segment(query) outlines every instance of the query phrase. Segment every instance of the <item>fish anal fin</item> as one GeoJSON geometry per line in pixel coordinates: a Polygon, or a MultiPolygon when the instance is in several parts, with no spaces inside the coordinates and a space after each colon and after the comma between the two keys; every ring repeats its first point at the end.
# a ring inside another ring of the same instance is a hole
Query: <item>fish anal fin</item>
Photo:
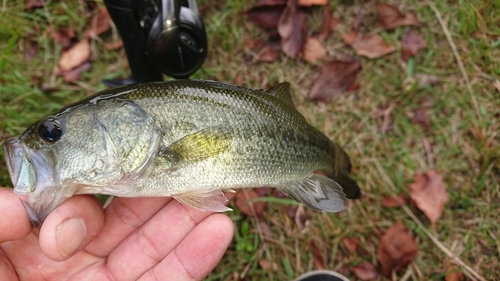
{"type": "Polygon", "coordinates": [[[267,94],[275,97],[278,98],[290,107],[295,108],[295,106],[291,97],[290,90],[290,83],[286,82],[282,82],[270,88],[263,90],[263,92],[267,94]]]}
{"type": "Polygon", "coordinates": [[[173,169],[177,165],[184,165],[193,163],[212,157],[216,156],[229,149],[232,140],[231,131],[225,128],[214,127],[205,129],[188,135],[173,143],[164,149],[160,151],[159,157],[164,157],[171,163],[173,169]]]}
{"type": "Polygon", "coordinates": [[[221,190],[215,189],[217,190],[201,191],[194,191],[173,196],[176,200],[187,206],[203,211],[216,212],[222,212],[229,211],[233,210],[225,205],[223,205],[229,201],[221,190]]]}
{"type": "Polygon", "coordinates": [[[327,177],[317,174],[310,174],[307,178],[287,183],[279,187],[281,191],[293,198],[297,201],[316,211],[331,212],[338,212],[346,209],[347,200],[341,186],[333,180],[327,177]]]}

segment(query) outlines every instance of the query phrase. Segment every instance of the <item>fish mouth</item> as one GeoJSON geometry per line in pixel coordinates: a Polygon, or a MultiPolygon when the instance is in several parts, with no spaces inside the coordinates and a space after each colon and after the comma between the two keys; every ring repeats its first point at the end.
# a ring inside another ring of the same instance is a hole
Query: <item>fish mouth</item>
{"type": "Polygon", "coordinates": [[[9,174],[14,187],[13,191],[18,195],[26,211],[31,223],[35,227],[39,227],[50,212],[56,207],[59,200],[55,194],[50,195],[54,185],[54,181],[52,167],[48,158],[43,151],[33,151],[25,146],[25,144],[17,137],[8,139],[2,143],[3,150],[9,174]]]}

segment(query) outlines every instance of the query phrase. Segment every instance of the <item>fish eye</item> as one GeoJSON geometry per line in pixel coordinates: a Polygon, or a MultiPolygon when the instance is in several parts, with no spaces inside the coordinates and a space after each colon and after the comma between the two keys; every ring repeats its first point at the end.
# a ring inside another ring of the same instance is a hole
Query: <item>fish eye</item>
{"type": "Polygon", "coordinates": [[[51,143],[58,141],[61,137],[63,133],[61,128],[57,121],[53,119],[47,119],[45,120],[39,124],[38,131],[40,137],[45,141],[51,143]]]}

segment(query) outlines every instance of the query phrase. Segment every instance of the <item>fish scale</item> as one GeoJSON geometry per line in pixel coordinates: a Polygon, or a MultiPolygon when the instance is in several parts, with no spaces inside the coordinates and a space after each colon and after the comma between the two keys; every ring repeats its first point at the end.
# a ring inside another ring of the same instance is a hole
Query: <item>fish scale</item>
{"type": "Polygon", "coordinates": [[[33,224],[40,224],[52,210],[73,195],[98,193],[126,197],[155,196],[171,196],[184,204],[205,211],[226,211],[224,192],[229,189],[268,186],[278,188],[298,201],[315,210],[333,212],[345,209],[346,198],[357,198],[361,195],[358,185],[349,176],[351,164],[348,155],[322,133],[309,124],[296,109],[291,99],[288,83],[282,83],[265,90],[255,90],[220,82],[196,80],[179,80],[175,81],[132,85],[106,90],[48,116],[33,124],[20,137],[7,140],[3,145],[15,192],[28,196],[26,207],[33,224]]]}

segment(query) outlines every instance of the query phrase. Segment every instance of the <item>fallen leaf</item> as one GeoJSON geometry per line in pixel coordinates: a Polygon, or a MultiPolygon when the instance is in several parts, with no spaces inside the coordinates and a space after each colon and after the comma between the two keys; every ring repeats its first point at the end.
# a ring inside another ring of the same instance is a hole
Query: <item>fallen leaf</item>
{"type": "Polygon", "coordinates": [[[71,48],[64,52],[63,53],[58,65],[61,72],[67,71],[72,69],[80,65],[89,59],[90,53],[90,46],[88,40],[82,40],[76,44],[71,48]]]}
{"type": "Polygon", "coordinates": [[[121,40],[116,41],[111,43],[106,43],[105,42],[104,47],[109,50],[113,50],[121,48],[123,45],[123,41],[121,40]]]}
{"type": "Polygon", "coordinates": [[[412,119],[412,123],[415,124],[421,124],[427,131],[431,126],[431,122],[427,113],[427,109],[424,107],[420,107],[415,110],[412,119]]]}
{"type": "Polygon", "coordinates": [[[49,29],[50,34],[57,44],[61,44],[63,51],[66,51],[71,45],[74,40],[76,40],[76,36],[72,26],[68,26],[70,27],[61,27],[60,29],[56,30],[52,28],[49,29]]]}
{"type": "Polygon", "coordinates": [[[318,76],[314,81],[308,96],[310,99],[325,102],[329,102],[334,98],[342,94],[355,83],[357,73],[361,70],[361,64],[356,61],[330,61],[323,65],[318,76]]]}
{"type": "Polygon", "coordinates": [[[257,6],[269,6],[282,5],[286,5],[287,0],[259,0],[257,4],[257,6]]]}
{"type": "Polygon", "coordinates": [[[414,13],[409,12],[409,13],[403,15],[397,8],[391,5],[382,3],[375,3],[378,18],[377,24],[382,28],[386,30],[390,30],[400,26],[407,25],[421,26],[421,23],[417,19],[414,13]]]}
{"type": "Polygon", "coordinates": [[[308,37],[302,51],[303,56],[304,60],[305,60],[313,64],[317,63],[318,61],[323,60],[326,56],[327,55],[326,50],[321,43],[316,37],[308,37]]]}
{"type": "Polygon", "coordinates": [[[433,75],[417,74],[416,73],[415,78],[418,84],[418,87],[422,88],[425,87],[429,86],[433,86],[437,85],[439,81],[439,77],[433,75]]]}
{"type": "Polygon", "coordinates": [[[26,61],[30,61],[31,60],[38,54],[39,50],[39,45],[37,41],[33,38],[30,38],[28,41],[28,45],[25,50],[24,56],[24,60],[26,61]]]}
{"type": "Polygon", "coordinates": [[[382,273],[387,277],[391,276],[392,271],[397,271],[407,266],[410,262],[414,260],[418,251],[418,246],[414,240],[409,234],[407,230],[400,221],[393,226],[381,237],[377,252],[377,257],[382,267],[382,273]]]}
{"type": "Polygon", "coordinates": [[[279,5],[258,5],[245,12],[245,13],[252,21],[261,26],[267,28],[273,28],[278,26],[278,22],[282,14],[285,9],[286,5],[284,3],[279,5]]]}
{"type": "Polygon", "coordinates": [[[359,35],[357,31],[351,31],[353,32],[346,33],[342,35],[342,37],[345,43],[349,45],[350,45],[356,41],[359,35]]]}
{"type": "Polygon", "coordinates": [[[269,45],[267,45],[263,47],[258,54],[258,61],[263,62],[269,62],[271,63],[275,61],[279,56],[279,54],[272,49],[269,45]]]}
{"type": "Polygon", "coordinates": [[[296,58],[299,53],[302,49],[306,41],[305,15],[302,11],[298,9],[296,1],[289,0],[285,9],[281,15],[278,24],[278,31],[281,37],[281,43],[282,49],[288,56],[292,58],[296,58]]]}
{"type": "Polygon", "coordinates": [[[298,4],[301,6],[307,6],[320,5],[322,6],[328,4],[328,0],[298,0],[298,4]]]}
{"type": "Polygon", "coordinates": [[[258,216],[262,214],[265,209],[265,203],[261,201],[257,202],[250,202],[250,200],[257,198],[259,198],[258,194],[253,190],[251,190],[245,189],[237,194],[235,200],[235,204],[238,208],[240,210],[245,214],[249,216],[258,216]]]}
{"type": "Polygon", "coordinates": [[[241,74],[237,74],[233,80],[232,83],[236,85],[241,85],[243,82],[243,76],[241,74]]]}
{"type": "Polygon", "coordinates": [[[364,261],[358,265],[349,269],[360,279],[363,280],[372,280],[376,279],[378,274],[376,269],[374,265],[366,261],[364,261]]]}
{"type": "Polygon", "coordinates": [[[499,93],[500,91],[500,80],[495,80],[493,83],[493,85],[499,93]]]}
{"type": "Polygon", "coordinates": [[[68,83],[75,82],[73,81],[81,80],[81,73],[90,69],[91,67],[91,63],[87,61],[72,69],[59,73],[59,74],[63,76],[63,80],[68,83]]]}
{"type": "Polygon", "coordinates": [[[26,9],[31,11],[35,9],[43,7],[45,0],[29,0],[26,4],[26,9]]]}
{"type": "Polygon", "coordinates": [[[411,28],[407,30],[403,36],[401,45],[402,49],[402,56],[403,60],[407,60],[409,57],[413,57],[417,55],[418,52],[427,46],[425,39],[416,31],[411,28]]]}
{"type": "Polygon", "coordinates": [[[347,238],[343,238],[342,240],[344,244],[348,250],[348,251],[352,253],[356,252],[358,247],[359,241],[357,238],[353,237],[345,237],[347,238]]]}
{"type": "Polygon", "coordinates": [[[447,281],[462,281],[464,280],[464,276],[462,272],[460,272],[458,268],[455,266],[448,266],[446,270],[450,273],[448,273],[446,274],[445,279],[447,281]]]}
{"type": "Polygon", "coordinates": [[[371,35],[361,36],[356,32],[353,32],[342,35],[345,42],[353,47],[357,54],[368,57],[373,59],[378,58],[395,51],[396,47],[392,45],[386,43],[383,38],[379,35],[371,35]]]}
{"type": "Polygon", "coordinates": [[[405,205],[407,201],[406,196],[403,194],[402,194],[397,197],[384,197],[382,203],[383,206],[386,207],[390,208],[393,207],[397,207],[405,205]]]}
{"type": "Polygon", "coordinates": [[[333,30],[331,27],[331,22],[333,17],[333,13],[330,7],[329,6],[325,6],[324,8],[323,15],[323,22],[322,29],[320,33],[319,38],[321,38],[323,40],[327,38],[331,30],[333,30]]]}
{"type": "Polygon", "coordinates": [[[262,48],[265,44],[266,43],[264,39],[260,39],[260,38],[258,39],[247,39],[244,43],[245,48],[248,49],[258,49],[262,48]]]}
{"type": "Polygon", "coordinates": [[[264,270],[269,271],[272,269],[272,264],[269,260],[263,259],[259,259],[258,262],[259,266],[264,270]]]}
{"type": "Polygon", "coordinates": [[[438,174],[434,171],[430,170],[425,173],[416,173],[414,183],[410,184],[409,188],[410,190],[410,197],[416,205],[428,218],[433,226],[434,226],[441,215],[445,205],[448,200],[448,194],[446,190],[446,185],[444,184],[442,176],[438,174]]]}
{"type": "Polygon", "coordinates": [[[322,270],[326,269],[324,259],[319,248],[314,241],[315,240],[311,240],[310,243],[310,248],[312,248],[313,256],[313,261],[317,270],[322,270]]]}
{"type": "Polygon", "coordinates": [[[393,130],[393,119],[392,112],[396,106],[395,104],[380,104],[377,108],[375,112],[373,114],[373,118],[376,120],[377,124],[377,128],[379,133],[387,133],[393,130]]]}
{"type": "Polygon", "coordinates": [[[91,19],[89,27],[85,30],[84,35],[87,39],[93,36],[97,36],[109,30],[110,30],[112,22],[111,18],[106,8],[104,6],[100,8],[98,13],[91,19]]]}

